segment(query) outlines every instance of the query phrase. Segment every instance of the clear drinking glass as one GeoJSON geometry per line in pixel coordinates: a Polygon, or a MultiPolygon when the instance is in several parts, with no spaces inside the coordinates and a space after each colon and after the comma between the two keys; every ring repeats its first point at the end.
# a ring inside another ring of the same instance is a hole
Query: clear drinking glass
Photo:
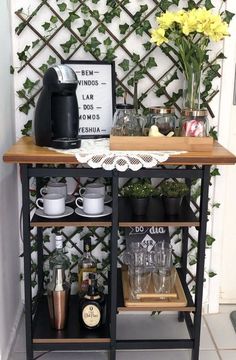
{"type": "Polygon", "coordinates": [[[151,272],[146,269],[145,266],[129,266],[128,271],[131,294],[134,299],[137,298],[137,294],[143,293],[147,293],[150,285],[151,277],[151,272]]]}
{"type": "Polygon", "coordinates": [[[171,293],[174,291],[174,287],[176,276],[176,272],[173,266],[172,269],[168,270],[163,270],[165,271],[159,270],[153,272],[153,282],[154,288],[156,293],[165,294],[171,293]]]}
{"type": "Polygon", "coordinates": [[[160,241],[155,245],[156,259],[156,265],[157,269],[168,270],[170,270],[172,266],[172,245],[164,241],[160,241]]]}

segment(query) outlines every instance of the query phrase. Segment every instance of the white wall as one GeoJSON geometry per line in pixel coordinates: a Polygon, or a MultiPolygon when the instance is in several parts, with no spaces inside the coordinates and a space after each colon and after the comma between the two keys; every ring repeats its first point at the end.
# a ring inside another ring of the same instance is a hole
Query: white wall
{"type": "Polygon", "coordinates": [[[10,16],[11,12],[9,0],[0,0],[0,21],[1,25],[0,38],[1,49],[0,62],[0,148],[1,152],[0,169],[0,271],[0,360],[5,360],[7,358],[11,343],[13,339],[17,324],[22,308],[20,294],[19,267],[19,220],[17,197],[17,170],[15,165],[3,163],[2,159],[2,155],[15,141],[14,109],[12,79],[9,70],[12,59],[11,44],[11,37],[10,16]]]}

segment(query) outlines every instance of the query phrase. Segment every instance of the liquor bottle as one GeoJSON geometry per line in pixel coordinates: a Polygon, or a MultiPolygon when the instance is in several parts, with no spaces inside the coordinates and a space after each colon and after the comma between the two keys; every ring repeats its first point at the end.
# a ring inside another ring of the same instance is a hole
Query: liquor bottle
{"type": "Polygon", "coordinates": [[[70,270],[69,272],[70,265],[70,261],[68,257],[64,254],[63,249],[63,236],[60,234],[56,234],[55,237],[55,250],[49,259],[50,279],[51,282],[53,278],[53,273],[55,268],[63,268],[65,273],[65,277],[67,282],[70,282],[70,270]]]}
{"type": "Polygon", "coordinates": [[[97,270],[97,265],[96,260],[91,253],[91,241],[90,237],[85,237],[84,240],[84,249],[83,256],[79,259],[78,264],[78,290],[80,295],[81,295],[87,292],[88,288],[88,284],[89,274],[91,273],[95,273],[97,270]]]}
{"type": "Polygon", "coordinates": [[[102,293],[98,291],[97,285],[96,274],[91,272],[89,275],[89,283],[88,290],[81,300],[80,299],[79,312],[80,324],[88,329],[94,329],[100,326],[105,323],[106,317],[106,309],[105,298],[102,293]]]}

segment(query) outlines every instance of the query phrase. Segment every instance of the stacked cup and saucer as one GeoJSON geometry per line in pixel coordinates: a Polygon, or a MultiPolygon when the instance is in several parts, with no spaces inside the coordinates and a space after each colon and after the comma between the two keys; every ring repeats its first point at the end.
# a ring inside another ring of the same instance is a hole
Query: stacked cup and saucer
{"type": "Polygon", "coordinates": [[[107,216],[112,213],[112,208],[105,204],[111,201],[113,199],[108,195],[106,195],[105,190],[105,185],[100,183],[91,183],[80,189],[79,192],[80,197],[76,198],[75,202],[77,207],[76,206],[75,212],[77,215],[85,217],[94,217],[94,218],[107,216]]]}
{"type": "Polygon", "coordinates": [[[35,201],[38,208],[35,213],[37,215],[43,217],[52,219],[57,218],[65,217],[70,215],[74,213],[74,209],[65,205],[72,202],[75,200],[74,195],[67,195],[67,183],[49,181],[47,185],[40,189],[40,194],[43,196],[35,201]]]}

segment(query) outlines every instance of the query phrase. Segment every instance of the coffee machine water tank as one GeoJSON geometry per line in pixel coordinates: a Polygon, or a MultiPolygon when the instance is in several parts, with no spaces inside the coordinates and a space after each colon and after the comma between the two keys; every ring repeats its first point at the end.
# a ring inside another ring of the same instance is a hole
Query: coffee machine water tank
{"type": "Polygon", "coordinates": [[[34,132],[36,145],[42,146],[46,146],[63,149],[76,148],[80,147],[80,140],[78,136],[79,124],[78,104],[76,95],[77,81],[76,73],[67,65],[57,65],[48,69],[45,74],[43,80],[43,88],[39,97],[36,108],[34,122],[34,132]]]}

